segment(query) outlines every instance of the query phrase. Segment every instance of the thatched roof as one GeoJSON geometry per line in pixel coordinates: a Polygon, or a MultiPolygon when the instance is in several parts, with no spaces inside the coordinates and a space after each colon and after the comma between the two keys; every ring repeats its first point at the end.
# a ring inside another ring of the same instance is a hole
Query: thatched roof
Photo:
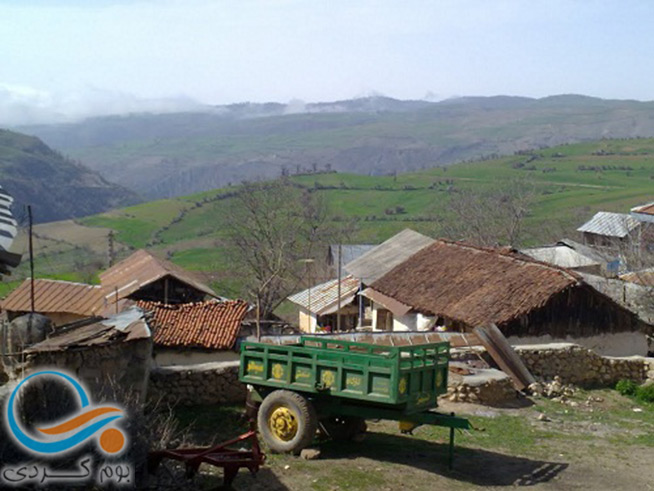
{"type": "Polygon", "coordinates": [[[471,326],[492,323],[500,325],[543,306],[556,294],[581,283],[581,277],[571,271],[539,262],[509,249],[488,249],[438,239],[434,244],[419,251],[372,284],[371,288],[410,306],[416,311],[428,315],[439,316],[471,326]]]}

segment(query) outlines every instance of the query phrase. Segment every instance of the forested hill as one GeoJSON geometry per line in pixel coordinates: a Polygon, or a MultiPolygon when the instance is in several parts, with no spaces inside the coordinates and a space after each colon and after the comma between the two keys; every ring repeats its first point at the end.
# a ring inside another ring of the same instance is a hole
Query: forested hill
{"type": "Polygon", "coordinates": [[[37,138],[14,132],[0,129],[0,183],[15,199],[15,208],[17,216],[21,216],[21,206],[28,204],[32,204],[35,221],[44,222],[88,215],[134,203],[138,201],[135,193],[120,186],[108,182],[97,173],[64,157],[50,148],[37,138]]]}
{"type": "Polygon", "coordinates": [[[106,177],[149,198],[172,197],[220,187],[250,179],[326,169],[370,175],[381,175],[417,170],[495,155],[510,155],[516,151],[598,139],[654,136],[654,102],[608,100],[574,95],[563,95],[537,99],[504,96],[459,98],[440,102],[402,101],[384,97],[374,97],[318,104],[238,104],[207,108],[205,112],[155,115],[147,114],[97,118],[78,123],[24,128],[25,132],[39,136],[51,146],[83,162],[106,177]]]}

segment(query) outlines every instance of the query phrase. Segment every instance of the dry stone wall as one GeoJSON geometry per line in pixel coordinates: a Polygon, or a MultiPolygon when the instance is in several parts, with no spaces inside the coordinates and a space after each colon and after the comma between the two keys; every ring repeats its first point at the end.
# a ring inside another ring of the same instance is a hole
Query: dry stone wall
{"type": "Polygon", "coordinates": [[[527,367],[536,378],[543,380],[553,380],[555,376],[559,376],[562,383],[583,386],[611,386],[621,379],[625,379],[642,382],[648,379],[654,379],[654,358],[649,358],[637,356],[627,357],[603,357],[590,350],[574,344],[563,343],[557,344],[519,346],[515,348],[527,367]]]}
{"type": "Polygon", "coordinates": [[[518,394],[514,387],[510,378],[501,371],[493,369],[482,369],[474,371],[472,375],[450,377],[447,395],[443,396],[448,400],[455,402],[462,402],[480,404],[491,406],[502,406],[510,403],[516,400],[518,394]]]}
{"type": "Polygon", "coordinates": [[[192,405],[203,405],[240,403],[245,401],[246,393],[246,387],[238,379],[239,361],[233,362],[219,362],[185,366],[176,366],[155,368],[151,371],[148,398],[153,399],[158,399],[167,404],[192,405]]]}

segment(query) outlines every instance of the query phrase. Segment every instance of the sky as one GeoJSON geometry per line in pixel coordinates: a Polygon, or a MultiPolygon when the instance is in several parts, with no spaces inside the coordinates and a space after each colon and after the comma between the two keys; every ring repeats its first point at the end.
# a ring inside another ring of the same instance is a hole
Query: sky
{"type": "Polygon", "coordinates": [[[617,99],[654,100],[654,37],[650,31],[654,16],[654,1],[541,0],[17,0],[0,0],[0,125],[71,120],[93,115],[148,111],[168,112],[236,102],[330,101],[379,94],[397,98],[438,100],[456,96],[515,95],[533,97],[570,93],[617,99]]]}

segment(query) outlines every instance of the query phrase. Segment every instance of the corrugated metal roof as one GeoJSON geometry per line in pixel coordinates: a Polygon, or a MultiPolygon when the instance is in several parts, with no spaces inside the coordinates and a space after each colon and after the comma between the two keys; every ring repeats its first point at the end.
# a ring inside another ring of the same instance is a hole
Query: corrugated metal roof
{"type": "Polygon", "coordinates": [[[565,245],[556,245],[522,250],[522,253],[537,260],[565,268],[574,268],[599,265],[598,261],[585,256],[576,251],[572,248],[565,245]]]}
{"type": "Polygon", "coordinates": [[[143,309],[152,313],[150,324],[153,330],[153,341],[156,346],[171,348],[197,348],[226,350],[234,347],[243,320],[249,307],[247,302],[241,300],[220,302],[212,301],[173,305],[167,305],[156,302],[138,301],[137,305],[143,309]]]}
{"type": "MultiPolygon", "coordinates": [[[[287,297],[292,302],[299,305],[308,310],[319,315],[322,315],[327,313],[338,304],[338,279],[333,279],[287,297]]],[[[354,299],[359,287],[359,281],[350,275],[348,275],[341,280],[341,306],[349,304],[354,299]]]]}
{"type": "Polygon", "coordinates": [[[651,287],[654,286],[654,268],[649,268],[643,270],[631,272],[621,275],[620,274],[620,279],[624,281],[639,284],[639,285],[651,287]]]}
{"type": "Polygon", "coordinates": [[[202,282],[196,275],[165,260],[156,257],[144,250],[139,250],[130,256],[107,270],[100,275],[100,282],[107,291],[107,295],[113,300],[114,292],[118,289],[118,298],[124,298],[145,286],[167,276],[171,276],[188,285],[213,297],[219,296],[213,290],[202,282]]]}
{"type": "MultiPolygon", "coordinates": [[[[363,244],[343,244],[341,247],[341,266],[342,276],[346,276],[345,266],[369,251],[375,248],[377,245],[363,244]]],[[[331,266],[332,264],[335,271],[338,267],[338,249],[339,245],[329,245],[329,254],[328,261],[331,266]]]]}
{"type": "Polygon", "coordinates": [[[630,215],[621,213],[605,212],[599,212],[594,215],[592,219],[587,222],[577,229],[577,231],[612,237],[622,238],[638,226],[639,222],[630,215]]]}
{"type": "Polygon", "coordinates": [[[132,306],[131,309],[106,320],[60,331],[47,339],[27,349],[26,353],[35,353],[53,351],[59,351],[111,344],[118,342],[126,342],[139,339],[146,339],[150,337],[151,332],[141,310],[132,306]]]}
{"type": "Polygon", "coordinates": [[[383,276],[395,267],[425,247],[433,243],[434,240],[410,229],[406,229],[399,233],[369,251],[345,266],[346,271],[366,284],[370,284],[383,276]]]}
{"type": "MultiPolygon", "coordinates": [[[[69,313],[89,316],[102,315],[107,306],[101,286],[49,279],[35,279],[34,283],[35,297],[35,311],[42,313],[69,313]]],[[[10,293],[0,304],[3,310],[15,312],[29,312],[31,308],[31,292],[30,279],[26,279],[21,285],[10,293]]]]}

